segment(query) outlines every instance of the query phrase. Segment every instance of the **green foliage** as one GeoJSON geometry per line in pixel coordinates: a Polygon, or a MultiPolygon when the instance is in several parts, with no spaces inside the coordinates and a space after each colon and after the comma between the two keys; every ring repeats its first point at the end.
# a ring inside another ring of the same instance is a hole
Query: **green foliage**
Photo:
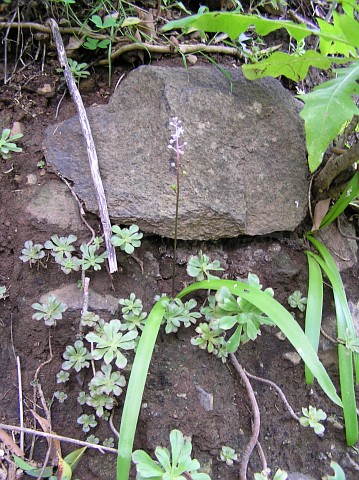
{"type": "Polygon", "coordinates": [[[330,466],[334,471],[334,475],[327,476],[322,480],[346,480],[346,476],[343,470],[339,464],[333,461],[331,461],[330,466]]]}
{"type": "Polygon", "coordinates": [[[90,415],[86,414],[82,414],[82,415],[78,417],[77,422],[78,424],[82,425],[82,430],[86,433],[90,431],[90,428],[93,428],[97,426],[97,422],[94,415],[92,414],[90,415]]]}
{"type": "Polygon", "coordinates": [[[21,252],[23,254],[19,257],[24,263],[28,261],[30,266],[39,263],[41,263],[41,259],[45,257],[45,253],[43,250],[43,245],[41,244],[35,244],[30,240],[29,240],[25,242],[24,247],[21,252]]]}
{"type": "Polygon", "coordinates": [[[228,467],[229,466],[232,466],[234,462],[238,460],[238,456],[234,449],[230,447],[226,446],[222,446],[220,454],[220,460],[226,463],[228,467]]]}
{"type": "Polygon", "coordinates": [[[309,408],[302,408],[303,415],[300,419],[300,424],[305,427],[310,426],[314,431],[318,435],[322,435],[326,428],[319,422],[326,420],[327,416],[325,412],[320,409],[316,409],[315,407],[309,406],[309,408]]]}
{"type": "Polygon", "coordinates": [[[59,402],[60,403],[64,403],[68,396],[65,392],[61,391],[56,391],[54,392],[54,396],[59,402]]]}
{"type": "MultiPolygon", "coordinates": [[[[268,469],[266,470],[265,470],[260,473],[255,473],[254,476],[254,480],[270,480],[270,470],[268,469]]],[[[288,476],[287,472],[280,469],[278,469],[275,474],[272,480],[285,480],[289,477],[288,476]]]]}
{"type": "Polygon", "coordinates": [[[57,376],[57,383],[66,383],[69,379],[69,372],[66,372],[62,370],[61,371],[57,373],[56,378],[57,376]]]}
{"type": "Polygon", "coordinates": [[[48,298],[46,303],[41,304],[37,303],[32,304],[32,308],[38,311],[31,317],[36,320],[44,320],[46,325],[51,326],[56,325],[56,321],[62,319],[62,313],[67,310],[67,305],[62,303],[56,299],[55,295],[51,294],[48,298]]]}
{"type": "MultiPolygon", "coordinates": [[[[87,69],[89,65],[86,63],[79,63],[75,60],[68,58],[68,63],[73,77],[76,83],[79,84],[80,80],[86,78],[91,75],[90,73],[87,69]]],[[[63,68],[60,68],[56,70],[59,72],[63,72],[63,68]]]]}
{"type": "Polygon", "coordinates": [[[136,298],[135,294],[133,292],[130,294],[130,298],[127,299],[123,299],[123,298],[119,300],[119,304],[122,305],[122,313],[125,314],[134,313],[132,314],[139,315],[142,311],[143,307],[141,299],[136,298]]]}
{"type": "Polygon", "coordinates": [[[18,133],[18,134],[11,135],[11,129],[3,129],[0,139],[0,153],[3,159],[6,160],[10,158],[12,153],[17,153],[22,152],[22,148],[17,146],[15,141],[23,137],[23,134],[18,133]]]}
{"type": "Polygon", "coordinates": [[[105,364],[101,366],[101,371],[97,371],[95,375],[92,379],[89,385],[90,393],[100,394],[105,394],[109,396],[113,395],[116,396],[120,396],[122,392],[122,388],[126,385],[125,377],[118,371],[112,371],[112,366],[105,364]]]}
{"type": "Polygon", "coordinates": [[[323,219],[320,225],[320,229],[325,227],[334,222],[336,219],[355,198],[359,197],[359,173],[357,171],[339,198],[323,219]]]}
{"type": "MultiPolygon", "coordinates": [[[[308,156],[309,166],[312,173],[321,163],[323,155],[329,144],[339,133],[344,123],[352,119],[352,115],[359,115],[359,109],[356,105],[353,96],[359,94],[359,60],[348,67],[334,70],[336,78],[315,87],[313,91],[307,94],[298,97],[305,102],[305,106],[301,113],[302,119],[304,117],[307,142],[308,156]]],[[[359,23],[357,27],[359,29],[359,23]]]]}
{"type": "MultiPolygon", "coordinates": [[[[308,257],[321,268],[331,283],[333,290],[336,312],[338,336],[341,340],[348,338],[354,341],[354,351],[345,344],[339,343],[338,348],[339,369],[344,418],[346,430],[346,439],[349,446],[354,445],[358,439],[359,434],[354,383],[354,376],[353,365],[355,368],[356,378],[359,379],[359,358],[358,354],[355,350],[355,342],[356,334],[353,321],[348,304],[343,283],[338,269],[333,258],[323,244],[309,234],[308,233],[307,238],[315,247],[318,251],[319,255],[310,252],[306,252],[308,257]]],[[[320,324],[321,319],[317,317],[316,321],[320,324]]],[[[308,305],[311,300],[308,293],[308,305]]],[[[311,317],[307,317],[305,321],[313,319],[311,317]]]]}
{"type": "Polygon", "coordinates": [[[56,262],[59,263],[66,257],[71,256],[72,252],[75,251],[75,247],[71,244],[77,240],[77,237],[74,235],[70,235],[66,237],[60,237],[57,235],[53,235],[50,240],[46,241],[44,245],[45,248],[51,250],[51,254],[55,259],[56,262]]]}
{"type": "Polygon", "coordinates": [[[82,265],[83,270],[89,270],[91,267],[96,271],[101,269],[101,265],[107,257],[108,255],[107,251],[100,254],[97,253],[98,247],[94,244],[88,245],[83,243],[80,247],[82,254],[82,258],[79,263],[82,265]]]}
{"type": "Polygon", "coordinates": [[[104,325],[102,334],[91,332],[85,336],[87,341],[95,344],[95,348],[93,352],[93,358],[96,360],[103,359],[106,365],[109,365],[115,358],[115,363],[118,368],[122,369],[127,365],[127,360],[122,353],[121,350],[130,350],[135,348],[135,342],[134,340],[138,335],[137,331],[132,330],[124,334],[120,332],[121,328],[121,324],[120,320],[114,319],[104,325]]]}
{"type": "Polygon", "coordinates": [[[124,251],[128,254],[132,254],[135,248],[139,247],[141,244],[140,240],[142,239],[143,235],[142,233],[138,233],[139,229],[138,225],[132,225],[128,228],[121,228],[117,225],[112,226],[112,230],[114,234],[111,238],[111,242],[114,246],[119,248],[124,251]]]}
{"type": "Polygon", "coordinates": [[[114,399],[106,394],[101,394],[93,392],[90,396],[88,396],[86,401],[87,405],[91,406],[92,407],[96,410],[96,415],[99,417],[104,417],[105,415],[105,410],[103,409],[112,410],[114,406],[114,399]]]}
{"type": "Polygon", "coordinates": [[[301,291],[297,290],[296,290],[288,297],[288,301],[289,305],[293,308],[298,308],[301,312],[305,312],[307,302],[307,298],[302,295],[301,291]]]}
{"type": "Polygon", "coordinates": [[[99,444],[99,438],[98,438],[94,435],[93,434],[86,438],[86,440],[88,443],[96,444],[95,445],[99,444]]]}
{"type": "Polygon", "coordinates": [[[211,262],[210,261],[209,257],[200,250],[198,256],[191,256],[188,262],[187,267],[187,272],[189,276],[194,277],[196,281],[200,281],[205,279],[212,280],[217,278],[209,273],[209,271],[223,271],[224,269],[220,267],[220,263],[218,260],[211,262]]]}
{"type": "Polygon", "coordinates": [[[200,349],[206,350],[210,353],[216,354],[218,350],[224,343],[223,330],[218,328],[214,328],[213,325],[206,323],[200,323],[195,330],[199,335],[191,339],[191,344],[199,346],[200,349]]]}
{"type": "Polygon", "coordinates": [[[160,480],[165,478],[168,480],[181,480],[184,478],[183,473],[188,473],[193,480],[210,480],[210,477],[204,473],[198,473],[200,465],[197,459],[191,459],[192,446],[190,441],[184,438],[182,433],[178,430],[172,430],[170,434],[171,452],[166,448],[162,447],[156,447],[155,454],[157,461],[155,461],[145,452],[141,450],[136,450],[132,455],[132,459],[135,464],[138,477],[142,479],[160,480]]]}
{"type": "Polygon", "coordinates": [[[200,318],[201,314],[198,312],[190,312],[196,307],[197,303],[193,298],[185,303],[183,303],[180,299],[176,298],[172,300],[166,299],[163,300],[163,305],[165,310],[162,323],[167,325],[165,327],[165,332],[168,334],[177,332],[179,327],[180,327],[181,323],[186,327],[190,326],[192,323],[196,323],[196,319],[200,318]]]}
{"type": "Polygon", "coordinates": [[[8,295],[7,294],[7,290],[6,286],[0,286],[0,300],[4,300],[8,295]]]}
{"type": "Polygon", "coordinates": [[[91,355],[88,351],[84,344],[82,340],[77,340],[73,346],[70,345],[66,347],[63,357],[65,361],[62,365],[63,370],[69,370],[73,367],[77,373],[80,372],[81,369],[90,367],[89,360],[91,360],[91,355]]]}

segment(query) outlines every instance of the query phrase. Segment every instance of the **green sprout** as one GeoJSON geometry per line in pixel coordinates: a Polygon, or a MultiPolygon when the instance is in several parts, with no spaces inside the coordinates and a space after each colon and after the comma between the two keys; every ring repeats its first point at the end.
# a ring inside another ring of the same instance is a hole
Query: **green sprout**
{"type": "Polygon", "coordinates": [[[126,386],[126,381],[124,376],[118,371],[112,372],[112,366],[104,364],[101,367],[102,372],[98,371],[92,379],[89,384],[90,392],[94,392],[96,394],[104,394],[109,395],[120,396],[122,392],[122,387],[126,386]]]}
{"type": "Polygon", "coordinates": [[[344,471],[339,464],[333,461],[331,461],[330,466],[334,471],[334,476],[330,475],[323,477],[323,480],[346,480],[346,476],[344,471]]]}
{"type": "Polygon", "coordinates": [[[105,413],[104,408],[108,410],[112,410],[114,406],[114,399],[106,394],[101,394],[95,393],[93,392],[87,399],[86,404],[96,409],[96,415],[99,417],[104,417],[105,413]]]}
{"type": "Polygon", "coordinates": [[[199,346],[200,349],[206,350],[210,353],[216,354],[219,348],[223,345],[224,341],[223,334],[223,330],[213,327],[213,325],[206,323],[202,323],[197,326],[195,330],[199,335],[191,339],[191,344],[199,346]]]}
{"type": "Polygon", "coordinates": [[[22,148],[16,145],[15,141],[23,137],[23,134],[19,133],[17,134],[11,135],[11,129],[3,129],[0,139],[0,153],[3,159],[6,160],[10,158],[12,152],[17,153],[22,152],[22,148]]]}
{"type": "Polygon", "coordinates": [[[355,334],[350,332],[347,328],[345,333],[344,338],[338,338],[338,343],[339,343],[343,345],[349,350],[352,352],[359,353],[359,338],[355,334]]]}
{"type": "Polygon", "coordinates": [[[43,250],[43,245],[41,244],[35,244],[30,240],[24,242],[24,247],[21,252],[23,254],[19,257],[24,263],[28,261],[30,266],[35,264],[37,263],[41,263],[41,259],[45,257],[45,253],[43,250]]]}
{"type": "Polygon", "coordinates": [[[137,329],[141,330],[142,331],[145,325],[147,316],[147,312],[141,312],[138,314],[134,314],[132,311],[131,313],[123,315],[123,319],[125,320],[121,327],[122,330],[134,330],[138,331],[137,329]]]}
{"type": "Polygon", "coordinates": [[[301,312],[305,312],[307,302],[307,298],[301,295],[303,294],[298,290],[296,290],[288,297],[288,301],[289,305],[293,308],[298,308],[301,312]]]}
{"type": "Polygon", "coordinates": [[[220,454],[220,460],[226,463],[228,467],[229,466],[232,466],[235,460],[236,462],[238,458],[238,456],[233,448],[226,446],[222,446],[222,448],[220,454]]]}
{"type": "Polygon", "coordinates": [[[41,304],[37,303],[32,304],[32,308],[38,311],[34,314],[32,316],[33,319],[38,320],[44,319],[46,325],[51,326],[56,325],[56,321],[62,319],[62,313],[67,310],[67,305],[62,303],[56,299],[55,295],[51,294],[48,298],[46,303],[41,304]]]}
{"type": "Polygon", "coordinates": [[[101,321],[100,316],[92,312],[87,311],[81,315],[81,319],[80,322],[82,326],[91,327],[96,327],[96,325],[101,321]]]}
{"type": "Polygon", "coordinates": [[[87,270],[93,267],[94,271],[101,270],[101,265],[108,256],[107,251],[106,251],[101,254],[97,255],[96,253],[99,248],[95,245],[90,245],[84,244],[79,247],[82,253],[82,259],[80,260],[83,270],[87,270]]]}
{"type": "Polygon", "coordinates": [[[139,228],[137,225],[132,225],[128,228],[121,228],[117,225],[112,226],[112,230],[114,234],[111,238],[111,242],[114,246],[119,248],[124,251],[128,254],[132,254],[135,248],[140,247],[143,234],[138,232],[139,228]]]}
{"type": "MultiPolygon", "coordinates": [[[[90,73],[87,69],[89,65],[86,63],[79,63],[75,60],[68,58],[68,63],[73,77],[76,83],[79,85],[80,80],[86,78],[90,75],[90,73]]],[[[63,73],[63,68],[59,68],[55,70],[60,73],[63,73]]]]}
{"type": "Polygon", "coordinates": [[[9,295],[7,294],[7,290],[6,286],[0,286],[0,300],[6,299],[5,298],[9,295]]]}
{"type": "Polygon", "coordinates": [[[66,383],[69,379],[69,372],[67,372],[63,370],[62,370],[56,374],[57,379],[57,383],[66,383]]]}
{"type": "Polygon", "coordinates": [[[74,271],[78,271],[80,268],[81,264],[81,260],[74,256],[67,256],[67,253],[64,259],[63,257],[59,263],[61,267],[61,269],[66,275],[69,274],[74,271]]]}
{"type": "Polygon", "coordinates": [[[86,439],[86,441],[89,443],[95,444],[99,444],[99,438],[98,438],[94,435],[93,434],[89,436],[86,439]]]}
{"type": "Polygon", "coordinates": [[[102,443],[102,445],[109,448],[113,448],[115,444],[114,442],[114,438],[112,437],[108,437],[110,438],[106,438],[102,443]]]}
{"type": "Polygon", "coordinates": [[[130,298],[126,299],[120,299],[119,302],[120,305],[123,305],[122,309],[122,313],[125,314],[134,313],[132,314],[139,315],[142,311],[143,305],[141,299],[136,298],[135,294],[133,292],[130,294],[130,298]]]}
{"type": "Polygon", "coordinates": [[[94,415],[93,414],[87,415],[89,414],[82,414],[81,416],[77,418],[77,423],[81,425],[82,425],[82,429],[85,433],[89,432],[90,428],[93,428],[97,426],[97,422],[94,415]]]}
{"type": "Polygon", "coordinates": [[[71,234],[66,237],[60,237],[57,235],[53,235],[50,240],[46,241],[44,245],[45,249],[51,250],[51,254],[55,259],[56,263],[60,263],[64,257],[64,256],[69,257],[76,248],[71,244],[77,240],[77,236],[71,234]]]}
{"type": "Polygon", "coordinates": [[[59,402],[60,403],[64,403],[68,396],[65,392],[61,391],[56,391],[55,393],[54,391],[54,396],[59,402]]]}
{"type": "Polygon", "coordinates": [[[301,408],[304,416],[300,417],[300,424],[305,427],[309,426],[314,429],[314,432],[318,435],[322,435],[326,429],[320,422],[325,420],[327,417],[326,413],[321,409],[316,409],[315,407],[309,406],[309,408],[301,408]]]}
{"type": "MultiPolygon", "coordinates": [[[[257,480],[270,480],[270,469],[265,469],[267,470],[264,470],[260,473],[255,473],[254,475],[254,479],[257,480]]],[[[287,472],[280,469],[278,469],[275,474],[272,480],[285,480],[289,477],[288,476],[287,472]]]]}
{"type": "Polygon", "coordinates": [[[200,465],[197,459],[191,459],[192,444],[189,440],[184,438],[183,434],[178,430],[172,430],[170,434],[171,452],[166,448],[158,446],[155,450],[155,454],[157,461],[153,460],[147,453],[141,450],[136,450],[132,455],[132,459],[136,466],[137,478],[156,480],[166,479],[171,480],[183,480],[185,476],[194,480],[210,480],[210,476],[204,473],[199,473],[200,465]]]}
{"type": "Polygon", "coordinates": [[[202,253],[200,249],[198,256],[191,256],[188,262],[187,267],[187,274],[192,277],[195,277],[196,281],[201,281],[205,279],[212,280],[217,279],[217,277],[209,273],[209,271],[223,271],[224,269],[220,267],[220,263],[218,260],[211,262],[210,261],[208,256],[202,253]]]}
{"type": "Polygon", "coordinates": [[[89,398],[88,394],[85,393],[87,392],[81,391],[80,391],[77,398],[77,402],[81,405],[85,405],[89,398]]]}
{"type": "Polygon", "coordinates": [[[138,335],[137,331],[132,330],[123,335],[120,331],[121,329],[121,324],[120,320],[114,319],[104,325],[102,334],[91,332],[85,336],[87,341],[96,344],[92,355],[95,360],[99,360],[103,358],[104,362],[108,365],[115,359],[115,363],[118,368],[122,369],[127,365],[127,360],[121,352],[121,350],[127,350],[134,349],[135,345],[135,341],[134,340],[138,335]]]}
{"type": "Polygon", "coordinates": [[[74,345],[75,346],[69,345],[67,346],[65,352],[63,353],[63,357],[65,361],[62,365],[63,370],[69,370],[73,367],[77,373],[80,372],[81,369],[90,367],[89,360],[91,360],[91,355],[86,348],[81,340],[77,340],[74,345]]]}
{"type": "Polygon", "coordinates": [[[163,300],[162,304],[165,308],[164,316],[162,323],[167,325],[165,327],[165,332],[168,334],[177,332],[182,322],[185,327],[187,327],[193,323],[196,323],[196,319],[200,318],[201,314],[198,312],[191,312],[189,311],[196,307],[197,303],[193,298],[185,303],[183,303],[180,299],[176,298],[172,300],[163,300]]]}

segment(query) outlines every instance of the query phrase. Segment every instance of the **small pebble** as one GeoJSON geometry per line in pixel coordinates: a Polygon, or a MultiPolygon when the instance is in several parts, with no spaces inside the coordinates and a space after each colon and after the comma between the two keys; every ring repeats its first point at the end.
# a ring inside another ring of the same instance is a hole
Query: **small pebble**
{"type": "Polygon", "coordinates": [[[298,365],[301,361],[301,358],[297,352],[288,352],[283,354],[283,357],[288,360],[294,365],[298,365]]]}
{"type": "Polygon", "coordinates": [[[27,176],[27,181],[26,183],[30,185],[36,185],[37,183],[37,176],[34,174],[30,174],[28,175],[27,176]]]}

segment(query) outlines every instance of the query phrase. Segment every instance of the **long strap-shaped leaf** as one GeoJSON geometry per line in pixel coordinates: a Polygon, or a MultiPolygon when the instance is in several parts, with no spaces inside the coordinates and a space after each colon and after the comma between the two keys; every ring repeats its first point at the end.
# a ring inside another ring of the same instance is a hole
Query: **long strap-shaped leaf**
{"type": "Polygon", "coordinates": [[[163,297],[153,307],[148,317],[138,345],[127,389],[126,397],[122,415],[120,430],[118,451],[117,468],[117,480],[128,480],[134,439],[145,384],[150,362],[160,326],[164,313],[164,308],[162,304],[163,297]]]}
{"type": "MultiPolygon", "coordinates": [[[[319,340],[320,336],[320,329],[322,316],[323,298],[323,282],[321,268],[314,258],[307,254],[308,262],[309,277],[308,288],[308,296],[305,323],[305,334],[316,352],[318,351],[319,340]]],[[[307,365],[305,365],[305,375],[307,384],[312,384],[314,377],[307,365]]]]}

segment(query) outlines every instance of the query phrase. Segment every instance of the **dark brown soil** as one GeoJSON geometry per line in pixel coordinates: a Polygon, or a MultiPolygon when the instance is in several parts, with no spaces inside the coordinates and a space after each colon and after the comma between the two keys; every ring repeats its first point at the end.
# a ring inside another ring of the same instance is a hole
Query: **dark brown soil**
{"type": "MultiPolygon", "coordinates": [[[[39,377],[45,398],[50,401],[56,389],[56,373],[61,369],[62,357],[66,345],[73,344],[78,328],[80,311],[67,311],[56,327],[50,328],[32,319],[32,303],[37,302],[43,293],[79,279],[79,274],[64,275],[50,260],[47,269],[30,268],[18,259],[25,240],[44,243],[53,234],[64,235],[75,232],[64,231],[34,220],[25,211],[33,186],[28,183],[28,174],[34,174],[38,184],[43,185],[51,181],[61,182],[53,172],[38,169],[36,163],[43,159],[42,138],[47,125],[55,123],[55,112],[61,95],[55,61],[46,64],[45,72],[41,74],[41,65],[36,63],[15,75],[9,84],[0,88],[0,128],[10,127],[16,121],[21,123],[24,135],[22,140],[23,152],[2,163],[0,181],[0,282],[9,288],[9,297],[0,303],[0,422],[12,425],[19,425],[18,378],[15,356],[20,358],[24,396],[25,426],[33,427],[33,389],[31,382],[38,367],[49,358],[49,340],[52,347],[53,359],[41,369],[39,377]],[[53,96],[49,98],[36,92],[46,83],[54,86],[53,96]]],[[[156,445],[168,445],[169,432],[175,428],[192,437],[194,455],[210,471],[213,479],[231,480],[238,478],[238,464],[228,467],[217,459],[222,445],[232,446],[242,456],[251,432],[251,410],[246,392],[231,364],[226,364],[190,344],[193,327],[171,335],[160,333],[148,377],[135,445],[152,453],[156,445]],[[213,411],[206,411],[200,404],[198,387],[213,395],[213,411]]],[[[317,479],[330,472],[329,465],[331,460],[338,462],[346,469],[347,480],[358,478],[358,451],[346,447],[344,430],[327,421],[324,438],[317,437],[311,430],[302,428],[290,418],[276,392],[264,384],[252,381],[262,417],[260,441],[272,472],[278,468],[310,475],[317,479]]],[[[178,290],[189,281],[184,264],[186,258],[201,248],[213,259],[219,259],[225,267],[227,278],[246,277],[249,272],[257,273],[265,287],[274,287],[276,299],[287,305],[287,296],[295,290],[306,292],[307,278],[306,259],[299,236],[279,234],[266,238],[243,238],[214,243],[180,243],[178,273],[175,286],[178,290]]],[[[267,327],[257,341],[243,346],[238,353],[238,360],[249,372],[273,381],[281,387],[295,411],[299,414],[302,408],[311,405],[322,408],[342,426],[342,412],[329,401],[318,386],[305,387],[303,363],[295,366],[282,355],[293,350],[289,343],[276,337],[277,329],[267,327]]],[[[132,291],[144,302],[146,312],[151,309],[155,294],[170,293],[173,250],[171,240],[147,236],[135,254],[143,263],[143,273],[135,259],[118,255],[121,271],[112,277],[105,271],[91,273],[91,288],[102,295],[108,294],[125,299],[132,291]]],[[[78,374],[64,388],[69,397],[63,405],[54,400],[51,409],[53,428],[58,434],[84,440],[87,436],[75,421],[82,412],[90,413],[90,408],[81,406],[75,401],[85,379],[78,374]]],[[[86,480],[113,480],[115,476],[116,455],[88,451],[74,476],[86,480]]],[[[106,70],[93,74],[94,81],[83,94],[85,105],[105,103],[112,90],[106,86],[107,74],[106,70]]],[[[349,299],[357,300],[357,269],[344,273],[349,299]]],[[[71,100],[67,95],[60,105],[59,121],[76,113],[71,100]]],[[[335,352],[331,350],[324,359],[333,380],[338,386],[335,352]]],[[[41,463],[46,452],[46,440],[37,439],[33,456],[41,463]]],[[[102,440],[113,435],[105,421],[92,432],[102,440]]],[[[248,478],[261,469],[258,453],[253,452],[248,478]]],[[[118,66],[114,73],[113,86],[128,67],[118,66]]],[[[100,231],[100,220],[90,215],[88,219],[96,231],[100,231]]],[[[85,227],[78,233],[79,242],[91,238],[85,227]]],[[[114,424],[119,427],[122,404],[115,409],[114,424]]],[[[165,64],[181,64],[181,59],[166,59],[165,64]]],[[[26,435],[26,451],[28,455],[32,438],[26,435]]],[[[331,299],[328,291],[326,315],[330,313],[331,299]]],[[[63,452],[68,453],[74,447],[63,443],[63,452]]],[[[38,414],[45,416],[38,399],[38,414]]],[[[302,323],[302,316],[296,313],[298,320],[302,323]]]]}

